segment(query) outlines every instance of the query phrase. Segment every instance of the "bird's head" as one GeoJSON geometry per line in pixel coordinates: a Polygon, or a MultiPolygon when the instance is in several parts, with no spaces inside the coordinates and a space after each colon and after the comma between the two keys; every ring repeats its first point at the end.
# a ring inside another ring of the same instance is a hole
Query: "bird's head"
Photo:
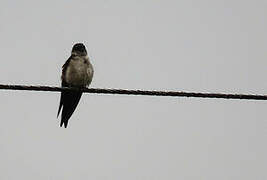
{"type": "Polygon", "coordinates": [[[72,53],[73,55],[86,56],[87,55],[86,46],[85,48],[84,44],[80,43],[76,43],[73,47],[72,49],[72,53]]]}

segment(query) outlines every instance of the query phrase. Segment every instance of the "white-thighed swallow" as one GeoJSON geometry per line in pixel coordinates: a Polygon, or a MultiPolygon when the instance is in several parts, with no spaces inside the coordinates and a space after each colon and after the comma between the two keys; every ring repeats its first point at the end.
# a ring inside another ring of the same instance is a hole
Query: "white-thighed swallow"
{"type": "MultiPolygon", "coordinates": [[[[61,78],[62,82],[62,87],[71,87],[84,88],[89,86],[92,80],[94,72],[92,64],[91,64],[85,47],[82,43],[78,43],[73,46],[72,50],[71,55],[62,67],[62,74],[61,78]]],[[[59,107],[57,115],[57,118],[59,115],[62,108],[60,128],[64,123],[64,127],[66,128],[68,124],[68,122],[70,118],[77,106],[82,95],[82,92],[66,91],[67,92],[62,91],[61,94],[59,107]]]]}

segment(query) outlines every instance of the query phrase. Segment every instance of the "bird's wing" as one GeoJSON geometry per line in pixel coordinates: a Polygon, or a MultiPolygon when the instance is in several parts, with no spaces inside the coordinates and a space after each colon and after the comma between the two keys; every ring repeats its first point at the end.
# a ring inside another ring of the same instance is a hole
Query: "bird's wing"
{"type": "MultiPolygon", "coordinates": [[[[72,58],[72,56],[70,56],[67,61],[66,61],[62,67],[62,73],[61,78],[62,82],[61,85],[62,87],[66,87],[68,86],[65,80],[66,72],[66,70],[72,58]]],[[[63,92],[61,92],[60,102],[58,111],[57,116],[58,117],[60,113],[63,103],[63,97],[62,99],[63,92]]]]}

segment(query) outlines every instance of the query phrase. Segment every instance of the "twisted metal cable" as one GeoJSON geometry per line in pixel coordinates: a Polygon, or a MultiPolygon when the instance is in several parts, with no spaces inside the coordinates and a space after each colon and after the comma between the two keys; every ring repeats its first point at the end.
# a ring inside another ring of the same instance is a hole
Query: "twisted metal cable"
{"type": "Polygon", "coordinates": [[[42,86],[37,86],[15,85],[6,85],[0,84],[0,89],[5,90],[15,90],[36,91],[47,91],[51,92],[72,91],[81,91],[85,93],[107,94],[111,94],[130,95],[136,95],[157,96],[162,96],[183,97],[189,97],[208,98],[212,98],[231,99],[235,99],[254,100],[267,100],[267,95],[263,95],[243,94],[237,94],[215,93],[199,93],[193,92],[171,91],[166,91],[144,90],[136,90],[116,89],[112,89],[90,88],[81,88],[83,89],[64,87],[42,86]]]}

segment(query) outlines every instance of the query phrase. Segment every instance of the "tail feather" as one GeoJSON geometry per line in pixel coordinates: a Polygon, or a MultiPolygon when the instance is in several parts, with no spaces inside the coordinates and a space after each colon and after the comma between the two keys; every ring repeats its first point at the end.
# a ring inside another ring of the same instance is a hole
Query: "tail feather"
{"type": "Polygon", "coordinates": [[[62,96],[63,96],[61,92],[60,102],[58,110],[57,117],[57,119],[59,115],[63,104],[62,98],[63,100],[62,96]]]}
{"type": "Polygon", "coordinates": [[[77,106],[82,95],[82,92],[62,92],[61,95],[59,108],[57,116],[58,116],[62,107],[63,107],[61,116],[61,120],[60,127],[64,124],[65,129],[66,128],[68,124],[68,121],[72,115],[77,106]]]}

